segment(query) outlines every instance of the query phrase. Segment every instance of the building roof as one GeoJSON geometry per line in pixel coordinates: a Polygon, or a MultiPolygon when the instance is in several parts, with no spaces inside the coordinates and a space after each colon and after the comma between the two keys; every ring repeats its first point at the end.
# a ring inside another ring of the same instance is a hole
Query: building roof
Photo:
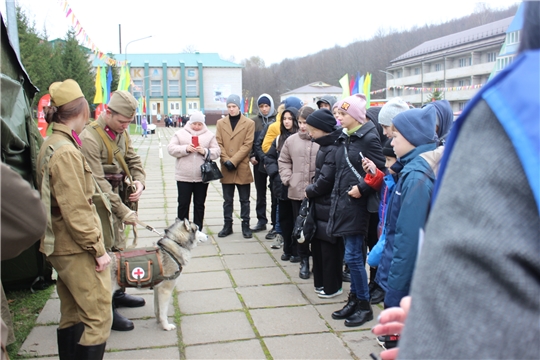
{"type": "Polygon", "coordinates": [[[507,29],[514,17],[510,17],[504,19],[466,30],[425,42],[405,53],[392,60],[391,63],[409,58],[415,57],[433,52],[451,48],[456,46],[474,42],[494,36],[505,34],[507,29]]]}
{"type": "Polygon", "coordinates": [[[341,94],[342,92],[342,88],[330,85],[321,81],[318,81],[289,91],[285,93],[281,94],[281,96],[285,96],[293,94],[323,94],[321,95],[328,94],[332,94],[336,93],[341,94]]]}
{"type": "MultiPolygon", "coordinates": [[[[186,67],[197,67],[200,61],[204,67],[233,68],[242,68],[242,65],[221,59],[218,53],[180,53],[158,54],[126,54],[113,54],[112,56],[118,61],[123,61],[126,57],[131,67],[144,67],[147,61],[150,67],[161,67],[165,61],[168,66],[179,66],[182,61],[186,67]]],[[[93,67],[101,66],[105,64],[103,60],[96,58],[93,62],[93,67]]]]}

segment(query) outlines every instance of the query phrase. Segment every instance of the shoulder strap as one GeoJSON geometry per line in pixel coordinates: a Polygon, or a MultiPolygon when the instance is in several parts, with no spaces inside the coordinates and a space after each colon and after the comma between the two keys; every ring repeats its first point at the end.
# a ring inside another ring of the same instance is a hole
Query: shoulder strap
{"type": "MultiPolygon", "coordinates": [[[[98,121],[94,121],[89,125],[95,129],[102,139],[108,151],[108,164],[112,164],[112,158],[113,154],[121,166],[123,170],[128,177],[131,183],[134,183],[128,167],[122,154],[116,143],[109,138],[101,126],[96,122],[98,121]]],[[[125,140],[126,152],[128,148],[128,139],[126,134],[125,136],[125,140]]]]}
{"type": "Polygon", "coordinates": [[[44,169],[44,171],[41,183],[41,198],[47,210],[47,226],[44,238],[44,247],[45,255],[48,256],[54,252],[55,236],[52,227],[51,204],[50,182],[49,181],[50,174],[49,169],[49,163],[55,151],[65,145],[70,145],[74,146],[72,143],[65,139],[61,139],[56,142],[48,145],[45,155],[41,160],[40,167],[44,169]]]}
{"type": "Polygon", "coordinates": [[[364,178],[362,178],[362,177],[354,167],[351,163],[349,158],[348,156],[348,152],[347,147],[348,146],[344,145],[345,158],[347,163],[351,170],[358,179],[359,181],[364,178]]]}

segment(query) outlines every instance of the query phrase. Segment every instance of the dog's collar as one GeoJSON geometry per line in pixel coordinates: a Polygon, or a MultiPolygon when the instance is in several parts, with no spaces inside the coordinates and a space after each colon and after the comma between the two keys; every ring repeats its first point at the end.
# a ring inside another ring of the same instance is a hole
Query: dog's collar
{"type": "Polygon", "coordinates": [[[178,278],[182,271],[183,267],[173,254],[165,248],[165,246],[162,241],[162,239],[160,239],[157,243],[158,246],[160,246],[161,250],[168,254],[176,263],[177,264],[179,269],[172,275],[168,277],[163,277],[164,280],[173,280],[177,278],[178,278]]]}

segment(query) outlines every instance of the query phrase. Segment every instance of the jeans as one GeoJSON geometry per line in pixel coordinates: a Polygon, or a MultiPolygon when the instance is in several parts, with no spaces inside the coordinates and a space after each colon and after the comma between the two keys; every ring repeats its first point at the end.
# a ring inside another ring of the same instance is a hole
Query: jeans
{"type": "Polygon", "coordinates": [[[276,203],[276,213],[275,228],[276,233],[281,234],[282,234],[282,230],[280,225],[279,216],[279,200],[277,199],[275,199],[276,203]]]}
{"type": "Polygon", "coordinates": [[[240,213],[243,223],[247,223],[249,226],[250,218],[250,202],[249,198],[250,194],[250,184],[238,185],[240,184],[222,184],[222,188],[224,201],[223,206],[224,215],[224,219],[225,223],[233,223],[233,216],[232,218],[233,211],[233,206],[234,194],[235,186],[238,190],[240,201],[240,213]]]}
{"type": "Polygon", "coordinates": [[[369,294],[367,272],[366,272],[363,254],[363,247],[364,239],[362,235],[358,234],[354,235],[349,235],[344,237],[345,243],[345,261],[350,269],[351,281],[351,293],[354,293],[358,299],[369,301],[369,294]]]}

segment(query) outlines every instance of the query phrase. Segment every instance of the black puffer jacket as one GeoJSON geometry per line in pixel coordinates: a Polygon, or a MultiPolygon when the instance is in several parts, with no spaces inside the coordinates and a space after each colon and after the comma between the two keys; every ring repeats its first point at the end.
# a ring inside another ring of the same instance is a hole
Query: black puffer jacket
{"type": "Polygon", "coordinates": [[[360,151],[367,158],[374,162],[379,170],[384,170],[385,160],[382,150],[379,134],[373,122],[369,121],[358,130],[350,136],[342,132],[337,140],[338,146],[336,153],[336,176],[332,193],[330,214],[327,231],[328,236],[366,235],[370,214],[367,209],[367,197],[375,191],[364,182],[363,178],[365,174],[361,164],[360,151]],[[358,186],[362,196],[357,199],[348,195],[349,190],[354,184],[358,186]],[[346,148],[350,162],[362,178],[360,181],[350,168],[345,156],[346,148]]]}
{"type": "Polygon", "coordinates": [[[317,228],[314,238],[327,241],[333,243],[337,242],[337,238],[332,236],[328,236],[326,231],[330,215],[332,190],[334,185],[336,172],[336,163],[335,156],[337,148],[336,142],[342,132],[340,129],[313,141],[320,145],[316,158],[316,168],[313,183],[307,186],[306,191],[306,195],[310,200],[316,222],[317,228]]]}

